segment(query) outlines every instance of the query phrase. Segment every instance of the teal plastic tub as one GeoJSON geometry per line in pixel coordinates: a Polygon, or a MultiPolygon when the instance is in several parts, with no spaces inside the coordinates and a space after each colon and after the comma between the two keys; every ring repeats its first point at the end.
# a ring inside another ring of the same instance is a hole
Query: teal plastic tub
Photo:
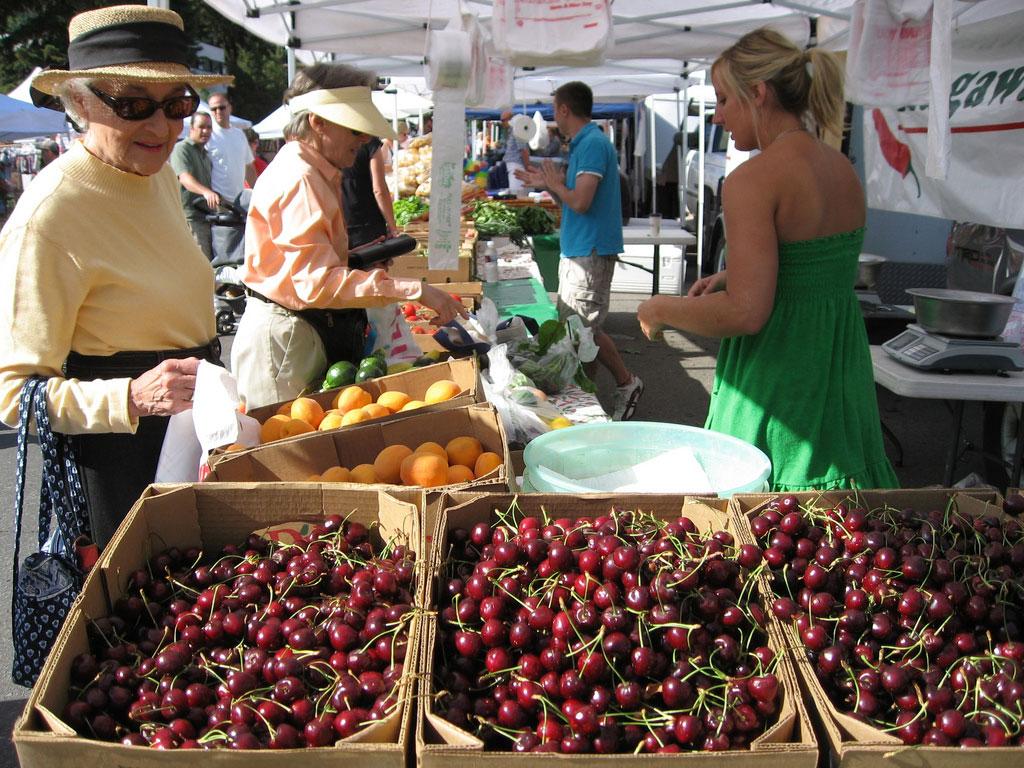
{"type": "Polygon", "coordinates": [[[771,470],[770,461],[764,453],[752,445],[733,437],[701,428],[666,423],[629,421],[585,424],[546,433],[530,442],[524,452],[524,490],[559,493],[584,493],[608,491],[713,494],[726,499],[736,493],[765,491],[771,470]]]}

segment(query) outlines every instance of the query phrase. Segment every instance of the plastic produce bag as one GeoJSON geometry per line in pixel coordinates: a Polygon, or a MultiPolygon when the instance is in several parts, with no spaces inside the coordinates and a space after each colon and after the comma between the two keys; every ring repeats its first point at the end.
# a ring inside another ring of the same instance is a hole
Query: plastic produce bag
{"type": "Polygon", "coordinates": [[[513,367],[508,358],[506,345],[500,344],[489,349],[487,371],[480,376],[487,399],[498,412],[510,442],[525,444],[536,437],[549,431],[549,422],[563,414],[558,408],[544,399],[543,394],[534,389],[532,381],[513,367]]]}
{"type": "Polygon", "coordinates": [[[373,348],[368,352],[375,352],[379,349],[385,349],[389,365],[415,361],[421,354],[418,344],[401,310],[399,303],[378,307],[370,307],[366,309],[368,321],[375,334],[373,348]]]}
{"type": "Polygon", "coordinates": [[[591,330],[584,327],[578,317],[571,317],[564,323],[550,319],[542,324],[536,337],[511,343],[508,350],[509,360],[513,366],[534,381],[537,387],[549,394],[557,393],[574,383],[588,391],[593,391],[594,386],[582,369],[582,364],[593,360],[598,352],[591,330]]]}

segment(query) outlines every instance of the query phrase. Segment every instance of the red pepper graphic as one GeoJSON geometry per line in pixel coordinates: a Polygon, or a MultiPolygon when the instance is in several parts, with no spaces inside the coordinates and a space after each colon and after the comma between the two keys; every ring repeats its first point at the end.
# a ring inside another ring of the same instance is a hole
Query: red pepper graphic
{"type": "Polygon", "coordinates": [[[908,174],[912,175],[917,186],[917,197],[921,196],[920,184],[911,162],[911,154],[909,146],[899,141],[889,128],[883,115],[879,109],[873,109],[872,114],[873,120],[879,139],[880,148],[887,163],[905,178],[908,174]]]}

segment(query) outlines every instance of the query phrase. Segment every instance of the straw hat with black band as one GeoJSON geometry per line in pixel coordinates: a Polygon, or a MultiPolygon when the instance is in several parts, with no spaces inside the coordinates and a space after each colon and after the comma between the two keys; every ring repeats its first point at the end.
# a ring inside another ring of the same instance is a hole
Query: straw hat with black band
{"type": "Polygon", "coordinates": [[[351,86],[339,88],[314,90],[291,97],[286,103],[292,116],[305,112],[314,114],[331,123],[372,136],[394,139],[396,135],[391,126],[373,103],[370,88],[365,86],[351,86]]]}
{"type": "Polygon", "coordinates": [[[53,96],[59,95],[60,86],[69,80],[82,78],[120,82],[165,83],[184,83],[196,88],[232,83],[233,76],[196,74],[189,70],[188,61],[191,49],[181,17],[173,11],[141,5],[123,5],[102,8],[81,13],[73,17],[69,25],[68,70],[49,70],[41,72],[33,79],[31,87],[42,94],[53,96]]]}

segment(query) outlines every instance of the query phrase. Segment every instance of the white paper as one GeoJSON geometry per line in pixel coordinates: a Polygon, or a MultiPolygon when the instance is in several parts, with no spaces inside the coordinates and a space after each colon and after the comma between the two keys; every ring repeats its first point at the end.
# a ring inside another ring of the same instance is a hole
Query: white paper
{"type": "Polygon", "coordinates": [[[224,368],[202,361],[198,367],[193,405],[195,431],[204,453],[208,453],[214,449],[235,443],[251,446],[259,443],[259,422],[238,412],[240,401],[236,381],[231,373],[224,368]]]}
{"type": "Polygon", "coordinates": [[[576,479],[565,477],[548,467],[544,467],[544,471],[552,476],[561,484],[572,486],[584,485],[594,490],[611,492],[628,491],[655,493],[685,492],[689,493],[714,494],[711,481],[690,447],[678,447],[641,463],[613,472],[593,477],[576,479]]]}
{"type": "Polygon", "coordinates": [[[197,438],[193,418],[193,410],[190,409],[171,416],[162,446],[154,482],[165,483],[194,482],[198,480],[199,466],[203,458],[202,448],[197,438]]]}
{"type": "Polygon", "coordinates": [[[171,416],[163,443],[154,482],[194,482],[198,480],[200,467],[206,455],[213,449],[236,443],[248,446],[259,445],[260,425],[258,421],[237,411],[240,403],[235,378],[224,368],[202,360],[198,367],[192,409],[171,416]]]}
{"type": "Polygon", "coordinates": [[[430,207],[430,229],[428,243],[428,265],[430,269],[452,270],[457,268],[461,241],[460,224],[461,217],[466,93],[469,82],[472,54],[470,35],[461,30],[461,19],[456,19],[447,29],[430,33],[430,50],[427,67],[429,81],[434,89],[430,207]]]}

